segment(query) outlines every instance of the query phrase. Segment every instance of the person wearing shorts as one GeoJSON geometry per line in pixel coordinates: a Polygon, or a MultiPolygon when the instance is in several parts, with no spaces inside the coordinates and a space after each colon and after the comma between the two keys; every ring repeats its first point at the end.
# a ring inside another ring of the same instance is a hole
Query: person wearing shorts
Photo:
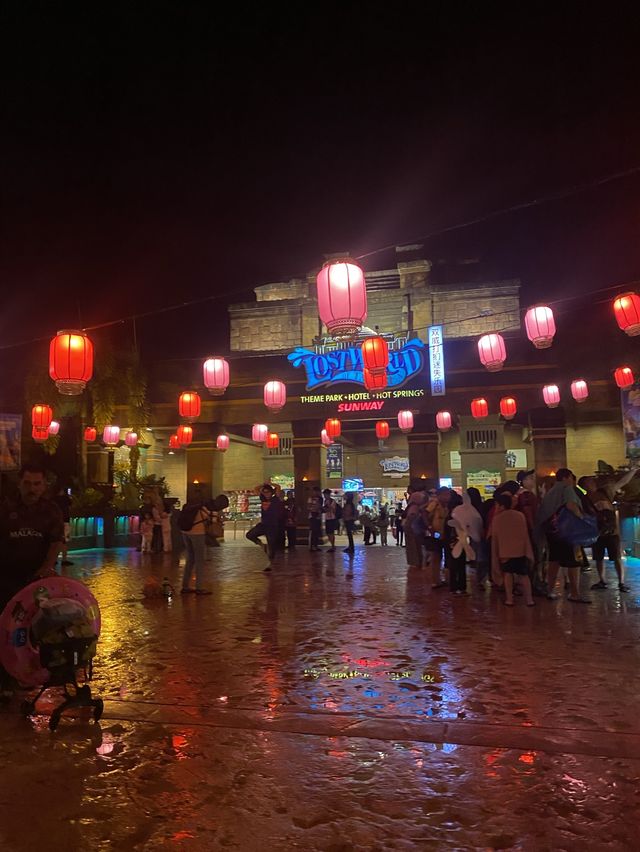
{"type": "Polygon", "coordinates": [[[338,530],[339,522],[336,517],[337,503],[331,496],[331,490],[327,488],[323,492],[323,512],[325,520],[325,530],[330,546],[327,552],[335,552],[335,537],[338,530]]]}
{"type": "Polygon", "coordinates": [[[512,495],[508,493],[500,493],[495,497],[496,505],[492,526],[491,547],[493,563],[503,574],[505,594],[505,606],[514,606],[513,592],[515,575],[523,589],[527,606],[534,606],[529,572],[534,556],[526,520],[523,514],[512,507],[512,495]]]}

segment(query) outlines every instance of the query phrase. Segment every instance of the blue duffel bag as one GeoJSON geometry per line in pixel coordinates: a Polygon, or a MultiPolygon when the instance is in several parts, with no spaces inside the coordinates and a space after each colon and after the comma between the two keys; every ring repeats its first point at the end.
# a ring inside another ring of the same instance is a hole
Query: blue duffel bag
{"type": "Polygon", "coordinates": [[[586,515],[579,517],[564,506],[558,512],[556,517],[557,525],[556,525],[558,537],[563,540],[574,546],[588,546],[593,544],[599,536],[597,520],[595,516],[590,515],[586,515]]]}

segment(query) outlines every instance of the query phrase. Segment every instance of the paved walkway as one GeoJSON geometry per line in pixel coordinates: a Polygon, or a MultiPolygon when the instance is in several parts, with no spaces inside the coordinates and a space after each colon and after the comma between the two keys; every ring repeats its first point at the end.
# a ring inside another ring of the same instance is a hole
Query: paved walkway
{"type": "MultiPolygon", "coordinates": [[[[87,551],[75,555],[74,574],[87,582],[101,602],[103,622],[94,686],[107,705],[100,725],[66,718],[52,735],[45,717],[22,721],[14,704],[0,711],[1,806],[0,850],[27,850],[329,850],[623,850],[636,849],[640,785],[640,692],[638,688],[640,570],[631,568],[629,582],[636,593],[594,592],[592,606],[541,600],[535,608],[506,608],[490,590],[457,599],[446,590],[432,591],[422,571],[407,571],[402,548],[359,547],[351,566],[345,554],[299,550],[284,557],[271,575],[262,573],[265,557],[258,548],[237,540],[215,551],[208,569],[212,596],[146,600],[140,594],[146,576],[168,577],[179,587],[180,567],[171,555],[152,557],[129,551],[87,551]]],[[[593,571],[581,578],[586,587],[596,578],[593,571]]]]}

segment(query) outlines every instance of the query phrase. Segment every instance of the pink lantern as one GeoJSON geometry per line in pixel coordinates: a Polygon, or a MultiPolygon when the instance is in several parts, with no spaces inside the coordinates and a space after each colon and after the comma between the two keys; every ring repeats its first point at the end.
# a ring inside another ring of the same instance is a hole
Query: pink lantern
{"type": "Polygon", "coordinates": [[[576,402],[581,403],[585,401],[589,395],[588,385],[584,379],[578,379],[571,382],[571,392],[572,396],[576,402]]]}
{"type": "Polygon", "coordinates": [[[556,327],[553,312],[551,308],[545,305],[537,305],[529,308],[525,315],[525,328],[528,339],[539,349],[549,348],[552,344],[556,331],[556,327]]]}
{"type": "Polygon", "coordinates": [[[105,445],[110,446],[115,446],[119,442],[120,436],[120,427],[113,425],[108,425],[104,427],[103,434],[103,441],[105,445]]]}
{"type": "Polygon", "coordinates": [[[321,431],[321,440],[323,445],[328,446],[332,444],[333,442],[332,438],[328,435],[327,430],[323,428],[321,431]]]}
{"type": "Polygon", "coordinates": [[[125,437],[125,445],[129,447],[135,447],[138,442],[138,437],[137,433],[133,431],[129,431],[125,437]]]}
{"type": "Polygon", "coordinates": [[[267,425],[263,424],[254,424],[252,427],[252,440],[257,443],[264,443],[267,437],[268,433],[268,429],[267,425]]]}
{"type": "Polygon", "coordinates": [[[357,331],[363,324],[367,315],[367,302],[365,277],[362,269],[350,259],[334,260],[326,262],[317,277],[317,292],[319,316],[332,336],[348,336],[357,331]]]}
{"type": "Polygon", "coordinates": [[[413,429],[414,425],[414,420],[412,411],[408,410],[401,410],[398,414],[398,425],[400,429],[403,433],[408,433],[413,429]]]}
{"type": "Polygon", "coordinates": [[[452,414],[448,411],[445,410],[436,412],[436,425],[439,430],[444,432],[449,430],[452,426],[452,414]]]}
{"type": "Polygon", "coordinates": [[[558,386],[553,384],[543,386],[543,398],[546,405],[550,408],[557,408],[560,402],[560,394],[558,386]]]}
{"type": "Polygon", "coordinates": [[[205,360],[203,366],[203,381],[210,394],[216,396],[224,394],[229,384],[230,378],[229,363],[222,357],[215,356],[205,360]]]}
{"type": "Polygon", "coordinates": [[[273,380],[266,383],[264,387],[264,403],[271,412],[278,412],[283,408],[286,402],[287,397],[285,384],[279,380],[273,380]]]}
{"type": "Polygon", "coordinates": [[[54,436],[58,435],[60,428],[60,423],[52,419],[49,425],[48,430],[49,435],[54,436]]]}
{"type": "Polygon", "coordinates": [[[216,442],[216,446],[219,451],[224,452],[229,448],[230,441],[229,436],[225,434],[222,434],[217,436],[216,442]]]}
{"type": "Polygon", "coordinates": [[[478,342],[478,348],[480,360],[487,370],[493,372],[501,370],[506,359],[506,349],[503,337],[497,333],[490,333],[482,336],[478,342]]]}

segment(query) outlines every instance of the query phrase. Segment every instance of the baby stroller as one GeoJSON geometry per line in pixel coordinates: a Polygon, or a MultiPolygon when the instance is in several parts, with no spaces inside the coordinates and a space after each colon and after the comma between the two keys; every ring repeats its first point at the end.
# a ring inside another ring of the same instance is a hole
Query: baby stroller
{"type": "Polygon", "coordinates": [[[15,595],[0,617],[0,660],[10,674],[24,686],[40,686],[34,699],[22,701],[21,710],[25,716],[35,714],[38,700],[46,690],[55,687],[64,687],[64,700],[51,714],[49,725],[51,731],[56,731],[62,713],[69,708],[92,707],[95,722],[101,718],[103,711],[103,701],[92,696],[89,684],[93,671],[93,665],[100,628],[100,615],[97,602],[86,587],[77,581],[59,577],[38,580],[15,595]]]}

